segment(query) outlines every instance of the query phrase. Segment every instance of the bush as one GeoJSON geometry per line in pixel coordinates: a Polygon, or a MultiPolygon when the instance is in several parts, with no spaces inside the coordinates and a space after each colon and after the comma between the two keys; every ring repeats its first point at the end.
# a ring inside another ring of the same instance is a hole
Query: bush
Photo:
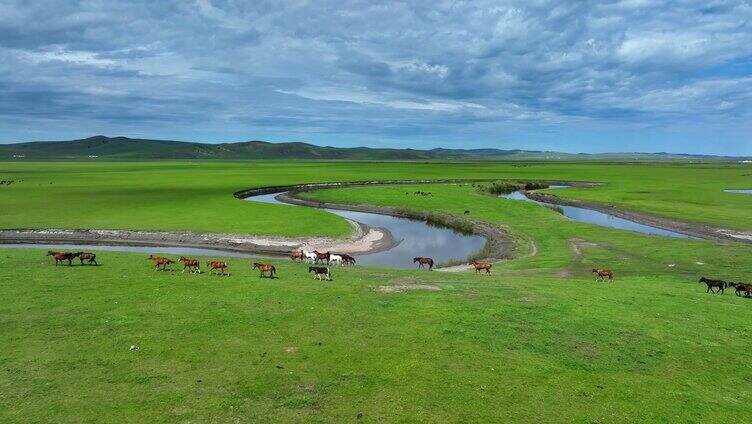
{"type": "Polygon", "coordinates": [[[494,182],[491,186],[483,189],[486,192],[495,195],[502,195],[511,193],[520,189],[519,185],[506,182],[494,182]]]}

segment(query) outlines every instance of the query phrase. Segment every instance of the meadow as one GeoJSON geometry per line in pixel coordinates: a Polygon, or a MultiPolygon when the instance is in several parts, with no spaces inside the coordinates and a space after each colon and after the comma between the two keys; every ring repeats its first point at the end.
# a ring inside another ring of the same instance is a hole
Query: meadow
{"type": "MultiPolygon", "coordinates": [[[[515,241],[515,259],[494,264],[492,276],[365,267],[337,268],[332,283],[313,281],[305,265],[275,258],[280,279],[260,279],[246,259],[230,258],[230,278],[153,271],[144,254],[100,252],[100,266],[55,267],[40,249],[0,249],[0,338],[0,422],[343,422],[752,422],[752,364],[748,362],[752,298],[710,294],[696,280],[702,275],[733,280],[752,280],[752,244],[661,238],[577,223],[538,205],[490,197],[465,184],[354,187],[304,193],[305,197],[342,203],[366,204],[461,215],[468,209],[472,218],[503,226],[515,241]],[[617,273],[614,282],[597,282],[589,270],[595,267],[609,267],[617,273]],[[434,193],[429,197],[404,195],[418,188],[434,193]]],[[[1,228],[141,228],[290,235],[343,235],[349,230],[344,221],[317,210],[242,202],[230,194],[249,187],[319,181],[426,178],[504,178],[598,181],[606,186],[555,193],[727,228],[750,230],[752,196],[723,193],[724,188],[749,188],[750,166],[713,164],[461,164],[259,162],[126,162],[106,164],[54,163],[0,163],[0,179],[24,179],[22,184],[0,187],[0,199],[8,212],[0,216],[1,228]]]]}
{"type": "Polygon", "coordinates": [[[752,230],[752,214],[748,213],[750,195],[723,193],[724,188],[752,188],[752,166],[737,164],[679,164],[494,163],[328,162],[304,161],[299,162],[154,161],[150,162],[0,162],[0,180],[23,180],[23,182],[0,187],[0,202],[5,208],[0,217],[0,228],[61,228],[106,229],[183,230],[295,236],[341,236],[352,230],[344,220],[316,210],[287,208],[284,213],[275,213],[285,207],[238,201],[230,195],[236,191],[260,186],[335,181],[352,181],[376,179],[553,179],[603,182],[605,186],[583,189],[571,189],[556,195],[606,203],[627,209],[652,213],[672,218],[741,230],[752,230]]]}

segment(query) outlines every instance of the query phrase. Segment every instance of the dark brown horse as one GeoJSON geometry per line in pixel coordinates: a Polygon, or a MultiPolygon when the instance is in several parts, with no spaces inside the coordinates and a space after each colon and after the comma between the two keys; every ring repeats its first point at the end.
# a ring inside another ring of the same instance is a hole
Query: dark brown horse
{"type": "Polygon", "coordinates": [[[719,293],[724,294],[725,288],[730,285],[725,281],[721,280],[709,279],[703,276],[699,279],[698,283],[705,283],[707,287],[706,292],[719,293]]]}
{"type": "Polygon", "coordinates": [[[72,260],[76,257],[76,253],[64,252],[58,252],[48,251],[47,256],[52,256],[55,260],[55,266],[63,265],[63,261],[68,261],[68,266],[72,266],[72,260]]]}
{"type": "Polygon", "coordinates": [[[734,283],[735,290],[735,294],[740,297],[742,293],[745,293],[745,297],[751,297],[752,295],[752,284],[744,283],[734,283]]]}
{"type": "Polygon", "coordinates": [[[167,270],[167,266],[174,263],[174,261],[168,258],[159,256],[150,255],[147,259],[153,262],[154,264],[154,269],[157,270],[167,270]]]}
{"type": "Polygon", "coordinates": [[[87,252],[77,252],[75,255],[79,258],[81,265],[84,265],[84,261],[86,261],[86,263],[91,264],[98,265],[97,261],[96,260],[96,254],[87,252]]]}
{"type": "Polygon", "coordinates": [[[354,257],[350,255],[346,254],[341,254],[340,256],[342,257],[343,261],[344,264],[349,265],[355,265],[356,263],[356,261],[354,257]]]}
{"type": "Polygon", "coordinates": [[[218,260],[211,260],[206,263],[211,275],[213,271],[220,271],[215,273],[215,275],[220,275],[229,276],[229,273],[225,272],[228,267],[226,262],[218,260]]]}
{"type": "Polygon", "coordinates": [[[254,263],[253,265],[253,269],[258,269],[260,272],[260,277],[265,277],[264,273],[268,272],[269,274],[269,278],[274,278],[274,277],[276,273],[276,269],[273,265],[269,264],[258,263],[254,263]]]}
{"type": "Polygon", "coordinates": [[[488,274],[492,274],[491,273],[492,264],[491,263],[476,261],[478,260],[473,260],[467,265],[473,265],[476,271],[476,273],[480,272],[481,270],[485,270],[487,275],[488,274]]]}
{"type": "Polygon", "coordinates": [[[330,252],[324,252],[326,253],[319,252],[315,249],[313,253],[317,256],[314,262],[315,263],[319,263],[319,261],[324,261],[325,259],[328,265],[330,258],[330,252]]]}
{"type": "Polygon", "coordinates": [[[182,271],[184,273],[187,268],[191,273],[201,273],[199,260],[185,257],[182,256],[178,259],[183,263],[184,267],[182,271]]]}
{"type": "Polygon", "coordinates": [[[305,257],[302,250],[294,250],[290,253],[290,257],[292,261],[298,260],[302,261],[306,258],[305,257]]]}
{"type": "Polygon", "coordinates": [[[413,259],[414,263],[418,263],[418,268],[422,268],[425,266],[423,265],[428,265],[430,271],[431,270],[434,264],[434,263],[433,259],[428,257],[414,257],[413,259]]]}
{"type": "Polygon", "coordinates": [[[592,273],[596,274],[598,279],[602,280],[606,280],[604,279],[607,278],[610,280],[614,279],[613,278],[614,274],[611,270],[603,269],[592,269],[592,273]]]}

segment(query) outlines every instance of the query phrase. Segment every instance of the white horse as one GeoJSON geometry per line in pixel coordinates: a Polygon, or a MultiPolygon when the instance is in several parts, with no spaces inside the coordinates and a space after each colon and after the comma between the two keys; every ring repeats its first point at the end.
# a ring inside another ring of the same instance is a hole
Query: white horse
{"type": "Polygon", "coordinates": [[[302,251],[306,261],[310,261],[310,263],[314,263],[317,257],[315,253],[304,250],[302,251]]]}
{"type": "Polygon", "coordinates": [[[343,259],[341,255],[334,254],[330,254],[329,260],[330,264],[335,264],[341,266],[343,265],[343,259]]]}

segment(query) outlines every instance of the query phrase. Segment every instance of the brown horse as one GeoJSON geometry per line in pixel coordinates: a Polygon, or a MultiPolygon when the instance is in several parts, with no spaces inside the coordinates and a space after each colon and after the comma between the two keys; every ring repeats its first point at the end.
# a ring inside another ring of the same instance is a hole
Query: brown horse
{"type": "Polygon", "coordinates": [[[473,265],[476,271],[476,273],[480,272],[481,270],[485,270],[487,275],[488,274],[492,274],[491,273],[492,264],[491,263],[476,261],[478,260],[473,260],[467,265],[473,265]]]}
{"type": "Polygon", "coordinates": [[[60,254],[65,252],[55,251],[48,251],[46,255],[46,256],[51,257],[54,259],[54,255],[60,254]]]}
{"type": "Polygon", "coordinates": [[[606,269],[592,269],[592,273],[593,273],[597,274],[597,278],[601,280],[605,280],[606,276],[609,280],[612,280],[614,275],[615,274],[611,271],[606,269]]]}
{"type": "Polygon", "coordinates": [[[187,258],[182,256],[178,259],[183,263],[184,267],[182,271],[184,273],[187,268],[191,273],[201,273],[199,260],[195,259],[187,258]]]}
{"type": "Polygon", "coordinates": [[[260,277],[265,277],[264,273],[268,272],[269,274],[269,278],[275,278],[276,270],[276,269],[273,265],[269,264],[258,263],[254,263],[253,265],[253,269],[258,269],[260,272],[260,277]]]}
{"type": "Polygon", "coordinates": [[[220,272],[214,274],[216,275],[224,275],[229,276],[229,273],[225,273],[228,266],[224,261],[215,260],[207,261],[207,266],[210,274],[214,271],[219,270],[220,272]]]}
{"type": "Polygon", "coordinates": [[[745,297],[751,297],[752,295],[752,284],[744,283],[736,283],[735,286],[735,293],[737,296],[741,296],[741,293],[745,293],[745,297]]]}
{"type": "Polygon", "coordinates": [[[423,268],[424,265],[428,265],[430,271],[431,270],[432,270],[434,263],[433,259],[428,257],[414,257],[413,259],[414,263],[418,263],[418,268],[423,268]]]}
{"type": "Polygon", "coordinates": [[[318,263],[320,261],[324,262],[322,261],[326,260],[327,264],[329,263],[330,259],[330,252],[324,252],[326,253],[319,252],[315,249],[313,253],[317,256],[314,262],[314,263],[318,263]]]}
{"type": "Polygon", "coordinates": [[[298,260],[302,261],[306,258],[305,257],[302,250],[294,250],[290,253],[290,257],[292,261],[298,260]]]}
{"type": "Polygon", "coordinates": [[[72,260],[76,257],[76,253],[64,252],[58,252],[48,251],[47,256],[52,256],[55,260],[55,266],[63,265],[63,261],[68,260],[68,266],[72,266],[72,260]]]}
{"type": "Polygon", "coordinates": [[[77,252],[75,255],[79,258],[81,265],[84,265],[84,261],[86,261],[86,263],[91,264],[98,265],[97,261],[96,260],[96,254],[92,253],[84,252],[77,252]]]}
{"type": "Polygon", "coordinates": [[[154,269],[157,270],[167,270],[167,266],[174,263],[174,261],[168,258],[159,256],[150,255],[147,259],[153,262],[154,264],[154,269]]]}
{"type": "Polygon", "coordinates": [[[356,263],[356,261],[354,257],[350,255],[346,254],[341,254],[340,256],[342,257],[343,261],[344,264],[349,265],[355,265],[356,263]]]}

